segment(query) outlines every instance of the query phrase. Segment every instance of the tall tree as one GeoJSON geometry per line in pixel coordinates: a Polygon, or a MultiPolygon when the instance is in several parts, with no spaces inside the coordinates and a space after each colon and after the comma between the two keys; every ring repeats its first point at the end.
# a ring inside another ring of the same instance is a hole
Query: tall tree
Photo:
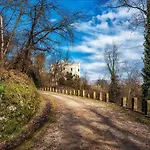
{"type": "Polygon", "coordinates": [[[34,66],[39,72],[39,73],[43,71],[45,71],[45,59],[46,61],[45,54],[42,52],[39,53],[34,56],[34,66]]]}
{"type": "Polygon", "coordinates": [[[144,67],[142,71],[143,76],[143,80],[144,82],[142,86],[143,99],[142,102],[142,110],[146,115],[147,113],[147,105],[146,100],[150,99],[150,64],[150,0],[113,0],[106,4],[110,8],[116,8],[125,7],[129,9],[134,9],[139,10],[139,14],[138,12],[134,17],[133,15],[133,23],[135,24],[131,24],[134,26],[143,25],[145,29],[145,33],[144,38],[145,36],[144,51],[144,58],[143,56],[144,67]]]}
{"type": "Polygon", "coordinates": [[[118,46],[115,44],[111,44],[113,45],[107,45],[105,48],[104,57],[106,62],[107,68],[110,74],[111,83],[109,89],[110,97],[110,101],[114,102],[118,102],[119,98],[120,90],[119,92],[118,79],[119,63],[119,57],[118,46]]]}
{"type": "MultiPolygon", "coordinates": [[[[122,90],[124,91],[122,91],[125,95],[123,96],[127,96],[128,101],[127,102],[127,106],[130,108],[132,108],[132,99],[133,97],[137,97],[138,98],[138,102],[142,103],[141,102],[141,98],[142,94],[141,87],[141,71],[140,71],[138,66],[140,65],[137,63],[132,62],[132,65],[130,64],[126,61],[125,61],[122,68],[123,69],[123,73],[124,73],[126,77],[123,81],[122,88],[123,86],[122,90]]],[[[140,111],[142,107],[141,106],[140,104],[140,111]]]]}
{"type": "Polygon", "coordinates": [[[1,39],[0,44],[1,44],[0,47],[0,66],[2,67],[3,60],[4,54],[4,39],[3,26],[3,18],[0,14],[0,41],[1,39]]]}
{"type": "Polygon", "coordinates": [[[136,27],[141,26],[145,26],[146,21],[145,17],[147,14],[146,3],[147,5],[147,0],[110,0],[107,4],[106,2],[106,6],[110,8],[128,8],[128,11],[130,11],[130,9],[139,10],[135,12],[137,13],[134,13],[131,20],[131,24],[130,25],[135,28],[136,27]]]}
{"type": "Polygon", "coordinates": [[[145,39],[144,48],[145,46],[144,55],[143,61],[144,63],[143,74],[143,78],[144,82],[142,87],[143,97],[143,113],[144,111],[146,115],[147,113],[147,105],[146,100],[150,100],[150,0],[147,0],[147,14],[146,18],[145,33],[145,39]]]}
{"type": "Polygon", "coordinates": [[[9,30],[10,35],[8,40],[5,46],[1,46],[1,51],[3,48],[4,54],[4,58],[6,58],[6,53],[8,50],[11,41],[16,38],[18,43],[17,48],[17,54],[13,58],[13,68],[21,71],[27,73],[32,65],[32,61],[33,51],[51,52],[55,50],[56,45],[60,44],[62,41],[62,39],[72,42],[73,40],[73,34],[74,22],[77,22],[81,17],[81,13],[76,11],[74,12],[65,11],[64,8],[60,7],[57,3],[52,0],[38,0],[33,2],[31,1],[15,0],[17,1],[6,1],[1,4],[0,11],[0,15],[4,18],[4,23],[3,30],[1,27],[1,33],[3,32],[5,35],[9,30]]]}
{"type": "Polygon", "coordinates": [[[51,85],[49,86],[57,86],[58,84],[59,79],[61,79],[61,82],[64,82],[65,74],[65,68],[70,62],[71,64],[71,60],[70,55],[68,50],[66,53],[64,51],[63,53],[59,50],[58,49],[56,53],[56,50],[51,57],[49,57],[48,61],[49,69],[50,73],[49,71],[50,78],[48,79],[50,79],[49,82],[51,85]]]}
{"type": "Polygon", "coordinates": [[[21,0],[16,0],[18,1],[13,1],[1,2],[0,15],[0,35],[1,33],[0,40],[0,44],[1,42],[0,49],[0,66],[2,69],[6,58],[6,55],[10,47],[10,45],[13,39],[17,29],[19,23],[23,14],[23,9],[24,11],[23,5],[23,1],[21,0]],[[3,37],[6,36],[8,33],[9,31],[9,37],[6,39],[3,37]],[[12,12],[9,16],[8,15],[8,12],[12,12]],[[12,21],[13,23],[13,24],[11,23],[12,21]],[[5,17],[7,16],[8,16],[9,17],[5,17]],[[7,14],[6,13],[7,11],[7,14]]]}
{"type": "Polygon", "coordinates": [[[45,59],[46,61],[45,54],[42,52],[39,53],[34,56],[34,64],[32,65],[32,69],[31,67],[29,74],[28,72],[29,75],[33,80],[36,86],[39,87],[41,86],[41,82],[43,81],[43,76],[45,69],[45,59]]]}

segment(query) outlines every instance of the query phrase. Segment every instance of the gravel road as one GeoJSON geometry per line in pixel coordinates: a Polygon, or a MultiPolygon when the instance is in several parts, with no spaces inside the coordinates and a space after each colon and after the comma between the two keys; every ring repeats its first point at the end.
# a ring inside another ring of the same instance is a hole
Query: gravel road
{"type": "Polygon", "coordinates": [[[52,99],[56,107],[56,122],[48,125],[42,128],[40,138],[34,141],[34,146],[30,149],[43,150],[150,150],[150,127],[148,127],[131,119],[122,112],[115,110],[107,105],[103,102],[92,101],[84,99],[77,97],[58,94],[47,92],[41,92],[41,94],[48,98],[52,99]]]}

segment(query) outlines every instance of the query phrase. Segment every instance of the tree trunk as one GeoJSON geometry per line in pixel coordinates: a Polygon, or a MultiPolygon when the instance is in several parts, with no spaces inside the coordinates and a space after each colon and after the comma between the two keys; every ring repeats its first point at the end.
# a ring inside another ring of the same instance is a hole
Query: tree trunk
{"type": "Polygon", "coordinates": [[[0,68],[2,69],[4,66],[4,33],[3,29],[4,31],[3,26],[3,19],[1,15],[0,16],[0,44],[1,42],[0,49],[0,68]]]}

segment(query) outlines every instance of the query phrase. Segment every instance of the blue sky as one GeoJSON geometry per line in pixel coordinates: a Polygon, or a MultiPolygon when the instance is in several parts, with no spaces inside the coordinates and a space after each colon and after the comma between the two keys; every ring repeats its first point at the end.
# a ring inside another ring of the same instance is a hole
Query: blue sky
{"type": "MultiPolygon", "coordinates": [[[[130,65],[137,63],[139,64],[139,70],[141,70],[143,65],[141,58],[143,54],[143,40],[144,42],[143,33],[143,28],[139,28],[134,31],[128,28],[129,25],[134,14],[138,13],[137,10],[133,10],[129,11],[125,8],[121,8],[116,10],[112,10],[107,8],[101,8],[97,6],[95,0],[64,0],[60,1],[62,5],[71,10],[77,10],[82,11],[89,16],[88,20],[78,23],[76,27],[76,36],[79,38],[75,40],[74,46],[68,45],[64,45],[60,48],[63,50],[69,50],[72,58],[74,62],[77,62],[81,64],[82,76],[86,72],[89,77],[91,81],[96,80],[100,78],[104,78],[109,79],[109,74],[106,68],[106,64],[103,57],[104,49],[107,44],[117,43],[119,47],[120,57],[120,62],[124,62],[124,61],[130,65]]],[[[104,0],[102,0],[99,2],[104,3],[104,0]]]]}

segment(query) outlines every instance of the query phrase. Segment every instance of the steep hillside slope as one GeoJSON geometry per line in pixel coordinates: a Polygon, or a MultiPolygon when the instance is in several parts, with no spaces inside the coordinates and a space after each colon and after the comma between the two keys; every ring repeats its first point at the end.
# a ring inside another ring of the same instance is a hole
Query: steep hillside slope
{"type": "Polygon", "coordinates": [[[3,71],[2,76],[0,82],[0,141],[11,138],[25,129],[23,128],[29,121],[36,111],[40,102],[39,94],[38,94],[34,85],[32,81],[25,75],[21,73],[12,70],[10,71],[3,71]]]}

